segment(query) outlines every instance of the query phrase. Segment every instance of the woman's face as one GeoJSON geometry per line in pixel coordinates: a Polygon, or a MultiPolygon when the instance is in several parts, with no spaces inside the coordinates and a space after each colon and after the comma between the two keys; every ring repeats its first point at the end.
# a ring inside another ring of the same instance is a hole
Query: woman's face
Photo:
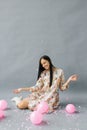
{"type": "Polygon", "coordinates": [[[49,70],[50,69],[50,65],[48,60],[42,59],[41,58],[41,63],[42,67],[46,70],[49,70]]]}

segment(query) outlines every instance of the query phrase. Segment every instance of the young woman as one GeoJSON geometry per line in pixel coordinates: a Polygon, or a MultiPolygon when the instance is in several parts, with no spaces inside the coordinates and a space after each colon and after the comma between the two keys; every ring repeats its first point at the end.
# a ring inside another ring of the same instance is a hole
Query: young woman
{"type": "Polygon", "coordinates": [[[24,99],[19,102],[18,101],[17,107],[21,109],[25,109],[27,108],[31,110],[35,110],[35,109],[40,102],[42,101],[46,101],[48,104],[49,108],[49,112],[51,112],[56,108],[58,107],[59,103],[59,89],[63,91],[67,89],[68,87],[69,89],[69,83],[72,81],[76,81],[77,79],[77,75],[73,75],[69,77],[67,81],[65,83],[64,77],[64,73],[62,69],[61,68],[57,68],[53,65],[51,59],[47,56],[45,55],[41,57],[39,61],[38,77],[37,80],[36,85],[31,87],[25,88],[19,88],[14,90],[14,93],[19,93],[23,91],[30,91],[31,93],[28,97],[24,99]]]}

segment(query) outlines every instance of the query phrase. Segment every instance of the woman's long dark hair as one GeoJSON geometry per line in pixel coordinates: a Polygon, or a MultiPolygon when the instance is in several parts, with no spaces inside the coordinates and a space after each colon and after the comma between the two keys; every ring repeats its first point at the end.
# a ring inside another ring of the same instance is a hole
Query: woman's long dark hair
{"type": "Polygon", "coordinates": [[[53,75],[53,69],[52,68],[54,67],[50,58],[46,55],[45,55],[41,57],[39,61],[38,76],[37,79],[38,80],[41,74],[45,69],[41,64],[41,60],[44,59],[48,61],[50,65],[50,87],[52,85],[53,75]]]}

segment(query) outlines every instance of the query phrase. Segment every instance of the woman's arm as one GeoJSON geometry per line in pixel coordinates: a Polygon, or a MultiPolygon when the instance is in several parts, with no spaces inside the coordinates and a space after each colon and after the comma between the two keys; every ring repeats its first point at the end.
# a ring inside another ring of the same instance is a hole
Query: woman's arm
{"type": "Polygon", "coordinates": [[[17,94],[18,93],[22,92],[23,91],[30,91],[30,88],[32,87],[27,87],[29,88],[19,88],[12,91],[17,94]]]}
{"type": "Polygon", "coordinates": [[[19,88],[12,91],[17,94],[18,93],[25,91],[35,92],[41,89],[43,85],[43,83],[42,78],[39,78],[38,81],[37,81],[35,86],[30,87],[26,88],[27,87],[23,88],[19,88]]]}
{"type": "Polygon", "coordinates": [[[76,81],[78,78],[79,77],[75,74],[73,75],[71,75],[65,83],[60,85],[60,88],[62,91],[67,89],[69,87],[69,83],[72,81],[76,81]]]}

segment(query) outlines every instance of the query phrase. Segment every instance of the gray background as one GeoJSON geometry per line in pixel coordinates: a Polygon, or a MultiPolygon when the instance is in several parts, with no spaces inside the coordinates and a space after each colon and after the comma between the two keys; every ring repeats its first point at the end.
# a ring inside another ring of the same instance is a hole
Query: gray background
{"type": "MultiPolygon", "coordinates": [[[[45,54],[49,56],[52,60],[54,65],[63,69],[64,70],[66,79],[72,74],[76,73],[79,77],[78,82],[72,83],[69,90],[67,90],[67,93],[73,96],[74,94],[74,97],[78,95],[77,101],[73,99],[75,103],[80,102],[84,102],[87,97],[86,95],[87,87],[86,78],[87,80],[87,62],[86,58],[87,54],[87,42],[86,44],[87,38],[87,0],[0,0],[0,98],[7,99],[10,105],[10,98],[15,95],[11,92],[15,88],[34,85],[36,82],[37,76],[38,62],[40,57],[45,54]],[[83,98],[81,100],[81,94],[83,98]]],[[[2,123],[1,129],[4,130],[5,128],[10,130],[11,127],[6,128],[7,126],[4,128],[2,123]]],[[[80,129],[85,130],[87,127],[85,122],[85,126],[80,129]]],[[[60,130],[66,130],[62,129],[60,126],[60,130]]],[[[69,130],[70,127],[66,129],[69,130]]],[[[74,130],[79,130],[78,128],[74,130]]],[[[87,103],[83,103],[86,105],[87,103]]],[[[56,125],[55,128],[56,130],[56,125]]]]}

